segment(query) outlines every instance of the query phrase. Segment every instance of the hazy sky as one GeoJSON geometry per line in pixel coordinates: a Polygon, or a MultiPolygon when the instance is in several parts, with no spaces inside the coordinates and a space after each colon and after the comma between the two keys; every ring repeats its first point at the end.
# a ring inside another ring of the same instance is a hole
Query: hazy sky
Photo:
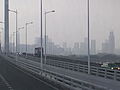
{"type": "MultiPolygon", "coordinates": [[[[84,36],[85,38],[87,35],[87,0],[43,0],[44,5],[43,8],[44,11],[54,10],[57,12],[47,15],[47,33],[51,39],[57,43],[58,44],[62,45],[62,42],[67,42],[70,47],[74,45],[72,44],[75,42],[80,42],[84,40],[84,36]]],[[[110,31],[114,31],[116,40],[116,47],[119,48],[120,48],[120,6],[120,0],[90,0],[90,36],[91,38],[89,39],[93,39],[97,40],[97,47],[100,48],[101,48],[101,44],[106,38],[107,40],[110,31]]],[[[29,26],[29,30],[28,37],[29,37],[28,42],[30,43],[34,43],[34,40],[36,36],[40,36],[40,32],[39,34],[40,28],[40,0],[10,0],[10,9],[14,9],[13,10],[17,9],[19,13],[19,24],[18,22],[19,27],[25,26],[25,23],[33,20],[34,24],[29,26]]],[[[15,32],[15,15],[16,14],[10,13],[10,32],[11,34],[14,30],[15,32]]],[[[0,0],[0,21],[3,20],[3,1],[5,0],[0,0]]],[[[25,41],[25,30],[22,30],[21,33],[21,42],[24,43],[25,41]]],[[[0,25],[1,28],[3,26],[1,25],[0,25]]],[[[43,23],[44,25],[44,20],[43,23]]]]}

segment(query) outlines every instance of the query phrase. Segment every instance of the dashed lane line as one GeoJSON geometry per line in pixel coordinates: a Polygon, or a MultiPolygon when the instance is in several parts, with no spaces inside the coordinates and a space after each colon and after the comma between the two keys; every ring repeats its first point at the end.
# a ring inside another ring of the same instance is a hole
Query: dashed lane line
{"type": "Polygon", "coordinates": [[[5,78],[0,74],[0,77],[5,84],[8,88],[10,90],[14,90],[5,78]]]}

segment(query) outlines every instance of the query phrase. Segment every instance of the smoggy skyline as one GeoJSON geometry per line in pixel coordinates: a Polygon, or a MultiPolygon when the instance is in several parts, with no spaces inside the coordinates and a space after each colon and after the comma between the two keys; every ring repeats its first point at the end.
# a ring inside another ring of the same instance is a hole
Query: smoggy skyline
{"type": "MultiPolygon", "coordinates": [[[[50,38],[56,43],[62,45],[63,42],[67,42],[69,46],[69,47],[73,46],[74,42],[82,42],[84,39],[84,37],[87,37],[87,0],[44,0],[43,5],[43,11],[55,10],[57,12],[47,15],[47,33],[49,37],[50,38]]],[[[118,0],[90,0],[90,39],[95,39],[97,44],[97,48],[100,49],[101,47],[101,43],[105,41],[106,38],[107,40],[110,31],[113,31],[115,35],[116,43],[116,47],[119,48],[120,48],[120,24],[119,26],[120,17],[119,19],[120,13],[119,11],[120,7],[120,1],[118,0]]],[[[11,2],[10,0],[10,9],[14,10],[17,9],[18,11],[18,27],[22,27],[25,26],[25,23],[33,20],[34,24],[29,26],[28,38],[28,43],[30,44],[34,43],[35,37],[40,35],[39,30],[40,32],[40,4],[39,0],[19,0],[21,1],[16,0],[12,0],[11,2]],[[29,7],[29,12],[28,10],[29,7]]],[[[15,14],[11,13],[10,14],[10,35],[14,30],[15,32],[15,14]]],[[[4,5],[3,1],[5,0],[0,0],[0,21],[3,20],[4,11],[3,10],[4,5]]],[[[25,43],[25,30],[21,30],[21,43],[25,43]]],[[[43,28],[44,26],[44,18],[43,20],[43,28]]],[[[0,25],[1,28],[3,26],[1,25],[0,25]]]]}

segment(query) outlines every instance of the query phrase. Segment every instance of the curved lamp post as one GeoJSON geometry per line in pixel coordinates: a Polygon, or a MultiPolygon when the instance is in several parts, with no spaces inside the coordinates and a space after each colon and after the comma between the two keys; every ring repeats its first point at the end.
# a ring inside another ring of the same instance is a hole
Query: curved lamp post
{"type": "Polygon", "coordinates": [[[44,36],[45,40],[45,65],[46,63],[46,56],[47,58],[46,52],[47,40],[46,41],[47,33],[46,35],[47,25],[47,14],[55,12],[55,10],[51,10],[53,11],[48,11],[44,13],[45,15],[45,38],[44,36]]]}

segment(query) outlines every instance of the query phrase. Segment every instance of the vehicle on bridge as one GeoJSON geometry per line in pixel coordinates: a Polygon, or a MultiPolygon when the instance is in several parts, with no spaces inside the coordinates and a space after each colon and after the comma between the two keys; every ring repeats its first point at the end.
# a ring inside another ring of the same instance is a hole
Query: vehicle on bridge
{"type": "Polygon", "coordinates": [[[100,66],[103,67],[115,70],[120,70],[120,63],[112,63],[106,62],[107,63],[103,63],[103,65],[100,66]]]}
{"type": "Polygon", "coordinates": [[[35,51],[34,55],[38,57],[42,56],[41,55],[41,48],[42,50],[42,54],[44,57],[44,52],[43,48],[39,47],[38,47],[34,49],[36,50],[35,51]]]}

